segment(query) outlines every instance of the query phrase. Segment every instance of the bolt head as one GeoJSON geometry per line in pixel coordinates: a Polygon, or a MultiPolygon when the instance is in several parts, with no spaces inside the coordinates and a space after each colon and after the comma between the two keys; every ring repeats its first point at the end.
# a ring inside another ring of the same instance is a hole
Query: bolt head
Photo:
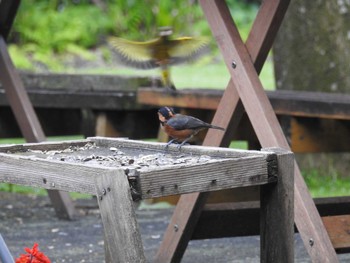
{"type": "Polygon", "coordinates": [[[237,63],[234,61],[232,61],[231,66],[234,70],[237,66],[237,63]]]}

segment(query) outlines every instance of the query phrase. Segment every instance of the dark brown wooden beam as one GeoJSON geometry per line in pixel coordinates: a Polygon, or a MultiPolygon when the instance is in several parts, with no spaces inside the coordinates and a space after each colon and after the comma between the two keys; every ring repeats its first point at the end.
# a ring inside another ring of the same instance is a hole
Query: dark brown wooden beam
{"type": "MultiPolygon", "coordinates": [[[[260,206],[258,201],[252,201],[250,202],[224,203],[218,204],[206,204],[194,231],[192,239],[204,239],[229,237],[259,235],[259,224],[260,206]],[[212,227],[208,227],[209,224],[212,227]]],[[[317,209],[322,217],[329,216],[345,215],[350,214],[350,197],[333,197],[331,198],[318,198],[314,199],[317,209]]]]}
{"type": "Polygon", "coordinates": [[[20,4],[20,0],[3,0],[1,1],[0,2],[0,35],[6,40],[9,34],[14,20],[19,6],[20,4]]]}
{"type": "MultiPolygon", "coordinates": [[[[185,195],[181,196],[176,208],[173,216],[164,236],[163,240],[156,256],[155,262],[163,263],[168,262],[180,262],[186,248],[204,205],[208,197],[207,193],[200,194],[195,192],[195,194],[185,195]],[[174,225],[179,231],[174,232],[174,225]]],[[[207,135],[203,144],[209,146],[228,146],[231,139],[243,113],[243,106],[238,95],[235,85],[231,79],[229,82],[215,115],[212,123],[226,128],[225,134],[209,130],[207,135]]],[[[281,17],[276,23],[277,29],[282,19],[287,8],[290,1],[264,1],[259,11],[265,13],[259,17],[260,21],[254,23],[251,36],[259,36],[257,42],[249,47],[257,50],[248,50],[253,54],[266,53],[272,48],[266,46],[262,47],[261,43],[272,43],[271,39],[265,42],[264,38],[275,38],[275,30],[269,30],[272,20],[277,9],[281,12],[281,17]],[[266,15],[267,12],[272,15],[266,15]]],[[[205,12],[211,13],[211,7],[206,5],[210,1],[200,1],[202,8],[205,12]]],[[[266,55],[251,57],[254,63],[258,57],[264,58],[266,55]]],[[[220,20],[217,13],[212,15],[220,20]]],[[[217,39],[218,43],[223,39],[217,39]]],[[[233,19],[230,17],[229,22],[233,19]]],[[[257,65],[258,72],[260,70],[257,65]]],[[[248,39],[247,42],[252,41],[248,39]]]]}
{"type": "MultiPolygon", "coordinates": [[[[193,234],[192,239],[204,239],[230,237],[259,235],[260,228],[259,225],[260,210],[258,201],[252,202],[227,203],[217,204],[212,204],[206,205],[196,226],[193,234]]],[[[325,225],[335,249],[340,253],[349,253],[350,235],[349,236],[350,227],[350,197],[336,197],[334,198],[316,198],[315,203],[325,225]]]]}
{"type": "MultiPolygon", "coordinates": [[[[4,38],[0,34],[0,80],[6,92],[7,97],[22,133],[27,142],[40,142],[46,139],[43,131],[36,114],[17,72],[8,53],[6,44],[4,38]]],[[[48,194],[55,209],[57,216],[64,219],[73,219],[75,216],[75,209],[72,201],[68,193],[53,190],[49,190],[48,194]]]]}
{"type": "MultiPolygon", "coordinates": [[[[350,120],[350,94],[340,94],[317,92],[284,91],[279,90],[277,91],[265,91],[274,110],[277,115],[283,115],[305,117],[313,117],[350,120]]],[[[164,106],[164,105],[176,107],[216,110],[219,104],[224,92],[223,90],[202,89],[191,89],[179,90],[173,94],[167,93],[155,88],[140,88],[137,92],[137,101],[141,104],[157,106],[164,106]]]]}

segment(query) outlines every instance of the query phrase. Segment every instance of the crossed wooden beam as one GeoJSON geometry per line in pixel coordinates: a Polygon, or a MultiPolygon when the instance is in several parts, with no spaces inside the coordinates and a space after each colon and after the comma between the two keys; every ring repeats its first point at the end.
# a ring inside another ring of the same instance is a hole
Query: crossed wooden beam
{"type": "MultiPolygon", "coordinates": [[[[214,37],[218,44],[231,77],[214,117],[213,123],[226,128],[225,134],[213,130],[209,130],[203,144],[207,146],[218,146],[227,147],[245,109],[262,147],[273,147],[290,148],[275,114],[258,77],[279,28],[289,5],[290,0],[267,0],[263,1],[246,42],[244,44],[235,25],[225,1],[221,0],[199,0],[214,37]]],[[[338,262],[337,256],[311,196],[301,174],[297,164],[295,164],[295,216],[294,220],[306,248],[313,262],[338,262]]],[[[209,193],[195,193],[181,196],[164,236],[163,240],[156,256],[156,262],[162,263],[167,262],[180,262],[208,197],[209,193]],[[175,225],[177,231],[173,230],[175,225]]]]}
{"type": "MultiPolygon", "coordinates": [[[[20,0],[4,0],[0,2],[0,81],[6,93],[6,96],[22,133],[27,142],[38,142],[46,140],[45,135],[33,107],[29,99],[28,95],[8,53],[7,46],[5,41],[9,33],[20,3],[20,0]]],[[[48,193],[57,216],[62,219],[72,219],[75,217],[76,213],[73,203],[68,193],[54,190],[48,190],[48,193]]]]}

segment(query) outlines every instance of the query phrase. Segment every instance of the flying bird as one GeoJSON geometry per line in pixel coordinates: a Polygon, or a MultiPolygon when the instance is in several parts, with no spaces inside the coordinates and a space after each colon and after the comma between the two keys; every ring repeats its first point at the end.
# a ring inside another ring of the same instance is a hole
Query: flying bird
{"type": "Polygon", "coordinates": [[[160,28],[159,37],[156,39],[144,42],[137,42],[115,37],[110,37],[108,41],[121,61],[123,63],[127,66],[140,69],[146,69],[161,68],[162,85],[175,91],[175,87],[171,80],[169,66],[195,60],[196,59],[208,51],[208,47],[209,39],[202,37],[187,37],[171,38],[172,30],[169,26],[160,28]]]}
{"type": "Polygon", "coordinates": [[[220,130],[225,131],[225,129],[221,127],[215,126],[205,122],[197,118],[191,116],[179,114],[175,114],[174,110],[170,107],[163,107],[158,110],[158,115],[160,123],[164,130],[169,136],[174,138],[168,142],[166,146],[167,147],[172,143],[176,141],[181,143],[177,146],[180,148],[201,130],[211,128],[220,130]]]}

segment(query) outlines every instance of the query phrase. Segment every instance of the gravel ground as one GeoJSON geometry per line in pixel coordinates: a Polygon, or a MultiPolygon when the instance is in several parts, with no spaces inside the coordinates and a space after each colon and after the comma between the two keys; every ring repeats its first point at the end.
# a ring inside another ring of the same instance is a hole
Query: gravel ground
{"type": "MultiPolygon", "coordinates": [[[[80,262],[91,263],[104,262],[103,234],[100,216],[94,200],[82,201],[77,202],[80,215],[77,221],[70,221],[58,220],[48,198],[0,192],[0,199],[1,208],[0,215],[0,225],[1,233],[13,255],[18,257],[25,247],[31,247],[35,241],[39,244],[39,249],[49,256],[53,262],[80,262]]],[[[213,239],[209,240],[191,241],[186,251],[182,263],[206,262],[221,263],[237,262],[252,263],[259,262],[259,236],[251,237],[213,239]]],[[[137,211],[138,220],[140,227],[147,259],[151,262],[157,250],[172,213],[172,208],[165,209],[142,209],[137,211]]],[[[296,242],[295,262],[311,262],[298,235],[296,235],[295,244],[296,242]]],[[[340,262],[350,262],[350,254],[339,255],[340,262]]]]}

